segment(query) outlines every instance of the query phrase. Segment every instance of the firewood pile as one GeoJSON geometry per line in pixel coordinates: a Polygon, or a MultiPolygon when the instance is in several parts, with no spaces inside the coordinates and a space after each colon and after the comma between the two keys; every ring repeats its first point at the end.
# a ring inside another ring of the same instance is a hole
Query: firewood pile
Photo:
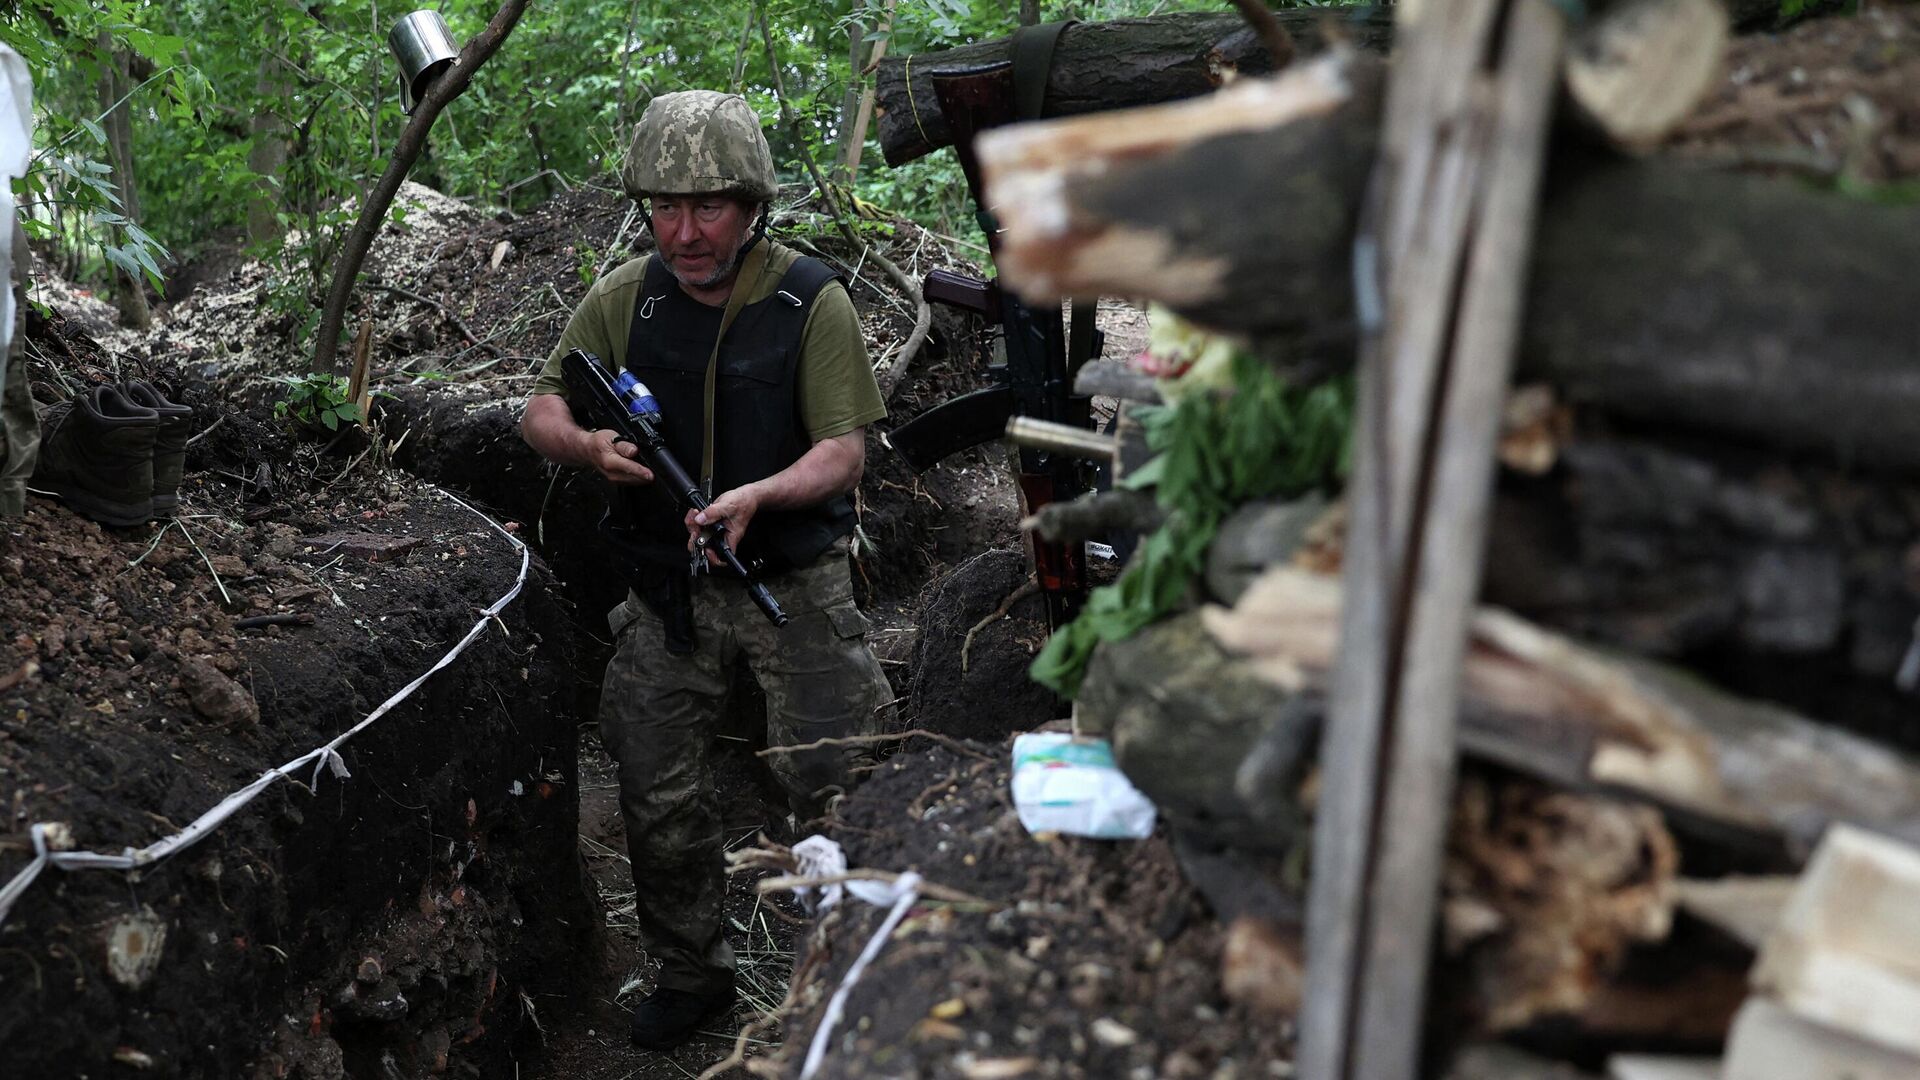
{"type": "MultiPolygon", "coordinates": [[[[1255,45],[1183,22],[1180,33],[1062,37],[1045,121],[989,132],[976,147],[1003,232],[998,262],[1007,284],[1034,301],[1116,295],[1158,303],[1301,384],[1358,377],[1356,463],[1343,490],[1250,503],[1225,520],[1181,611],[1095,650],[1076,701],[1078,731],[1111,739],[1121,768],[1162,807],[1185,872],[1217,909],[1307,944],[1301,1076],[1392,1076],[1486,1038],[1504,1038],[1618,1077],[1884,1077],[1920,1075],[1912,909],[1920,906],[1920,727],[1912,721],[1920,667],[1920,386],[1910,268],[1920,257],[1920,208],[1859,196],[1861,184],[1903,180],[1905,117],[1875,112],[1870,89],[1920,49],[1920,18],[1882,6],[1819,27],[1856,41],[1863,90],[1821,93],[1870,121],[1820,184],[1768,153],[1702,152],[1699,109],[1781,111],[1792,86],[1750,84],[1770,63],[1717,0],[1626,0],[1569,26],[1543,4],[1426,3],[1395,8],[1389,61],[1382,13],[1295,23],[1295,59],[1268,78],[1255,45]],[[1093,93],[1073,74],[1119,55],[1192,82],[1093,93]],[[1412,1030],[1398,1050],[1371,1033],[1412,1030]]],[[[944,131],[898,112],[938,55],[881,70],[889,159],[937,149],[944,131]]],[[[1082,371],[1083,386],[1123,397],[1120,435],[1180,386],[1108,363],[1082,371]]],[[[1538,1076],[1566,1066],[1471,1052],[1457,1076],[1538,1076]]],[[[1812,29],[1774,47],[1812,47],[1812,29]]]]}

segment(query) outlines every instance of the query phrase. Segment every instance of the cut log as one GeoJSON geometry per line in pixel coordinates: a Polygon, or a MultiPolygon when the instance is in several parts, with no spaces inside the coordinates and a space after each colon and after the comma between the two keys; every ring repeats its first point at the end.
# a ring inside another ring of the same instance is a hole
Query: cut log
{"type": "Polygon", "coordinates": [[[1587,120],[1617,143],[1630,148],[1649,148],[1679,124],[1705,96],[1721,68],[1729,36],[1729,15],[1720,0],[1629,0],[1609,8],[1585,28],[1573,43],[1566,61],[1566,84],[1573,102],[1587,120]]]}
{"type": "MultiPolygon", "coordinates": [[[[1265,74],[1273,69],[1266,47],[1237,14],[1228,13],[1188,13],[1068,26],[1055,45],[1042,112],[1043,116],[1066,116],[1170,101],[1210,93],[1234,74],[1265,74]]],[[[877,68],[878,134],[887,164],[898,165],[951,145],[951,136],[932,88],[932,72],[980,66],[1011,59],[1010,39],[1003,38],[933,53],[884,59],[877,68]]],[[[1391,38],[1391,13],[1385,8],[1353,8],[1336,13],[1320,10],[1275,11],[1274,16],[1293,39],[1296,57],[1319,51],[1338,38],[1360,48],[1384,52],[1391,38]]]]}
{"type": "Polygon", "coordinates": [[[1920,734],[1913,722],[1915,698],[1899,689],[1896,675],[1913,642],[1920,601],[1920,485],[1893,477],[1878,477],[1743,445],[1664,435],[1595,432],[1593,423],[1580,423],[1557,453],[1558,465],[1542,479],[1507,476],[1496,513],[1483,599],[1571,636],[1634,653],[1675,659],[1747,696],[1767,698],[1918,753],[1920,734]]]}
{"type": "MultiPolygon", "coordinates": [[[[1549,174],[1520,345],[1521,373],[1563,386],[1570,398],[1638,419],[1901,468],[1920,468],[1920,314],[1911,303],[1911,266],[1920,265],[1920,207],[1875,205],[1783,181],[1698,171],[1667,163],[1564,161],[1549,174]]],[[[1378,131],[1378,60],[1351,55],[1298,63],[1277,79],[1246,83],[1202,100],[987,132],[980,141],[981,163],[1004,229],[999,263],[1008,284],[1036,303],[1065,296],[1124,295],[1159,301],[1212,328],[1260,334],[1325,333],[1351,320],[1353,227],[1378,131]]]]}
{"type": "Polygon", "coordinates": [[[1350,310],[1350,248],[1360,200],[1374,156],[1385,66],[1375,58],[1340,52],[1297,63],[1278,79],[1246,81],[1205,99],[1070,120],[1018,125],[985,133],[977,143],[986,186],[1004,232],[997,263],[1005,280],[1028,298],[1115,295],[1156,298],[1201,323],[1229,330],[1297,328],[1350,310]],[[1245,272],[1258,281],[1232,280],[1245,272]]]}
{"type": "MultiPolygon", "coordinates": [[[[1920,762],[1767,703],[1736,698],[1671,667],[1595,651],[1503,612],[1482,607],[1475,617],[1465,676],[1461,742],[1462,751],[1559,784],[1633,794],[1735,835],[1783,839],[1803,859],[1832,822],[1848,822],[1910,842],[1920,842],[1920,762]]],[[[1341,589],[1334,579],[1278,568],[1259,578],[1233,610],[1210,606],[1202,611],[1208,628],[1224,646],[1246,655],[1266,679],[1289,691],[1319,685],[1333,659],[1341,589]]]]}
{"type": "MultiPolygon", "coordinates": [[[[1060,117],[1163,103],[1207,94],[1237,75],[1263,75],[1273,70],[1266,45],[1236,13],[1177,13],[1162,16],[1070,25],[1056,45],[1041,115],[1060,117]]],[[[951,137],[932,92],[931,73],[990,64],[1011,59],[1010,39],[1003,38],[930,53],[884,58],[877,68],[878,134],[887,164],[898,165],[951,145],[951,137]]],[[[1363,51],[1384,53],[1392,43],[1391,8],[1356,7],[1339,9],[1277,10],[1272,13],[1292,39],[1295,60],[1341,42],[1363,51]]],[[[1771,25],[1779,16],[1779,0],[1733,0],[1728,6],[1735,27],[1771,25]]],[[[1719,8],[1717,0],[1683,0],[1691,10],[1682,24],[1691,34],[1711,25],[1700,21],[1703,1],[1719,8]]],[[[1640,109],[1653,98],[1673,101],[1685,96],[1679,87],[1639,88],[1640,109]]],[[[1678,71],[1662,59],[1651,71],[1661,79],[1678,71]]],[[[1837,0],[1814,0],[1817,6],[1833,7],[1837,0]]],[[[1698,50],[1704,42],[1693,40],[1684,49],[1698,50]]],[[[1725,16],[1721,17],[1720,38],[1725,43],[1725,16]]],[[[1600,24],[1618,18],[1610,12],[1600,24]]]]}

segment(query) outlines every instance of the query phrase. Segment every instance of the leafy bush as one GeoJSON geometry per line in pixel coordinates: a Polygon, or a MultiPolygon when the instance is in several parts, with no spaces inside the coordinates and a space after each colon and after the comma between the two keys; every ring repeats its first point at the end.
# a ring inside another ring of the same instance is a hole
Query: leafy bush
{"type": "Polygon", "coordinates": [[[349,384],[345,376],[317,373],[301,376],[276,376],[276,380],[288,385],[287,395],[274,403],[274,415],[313,430],[337,431],[343,420],[357,422],[364,419],[360,407],[348,398],[349,384]]]}

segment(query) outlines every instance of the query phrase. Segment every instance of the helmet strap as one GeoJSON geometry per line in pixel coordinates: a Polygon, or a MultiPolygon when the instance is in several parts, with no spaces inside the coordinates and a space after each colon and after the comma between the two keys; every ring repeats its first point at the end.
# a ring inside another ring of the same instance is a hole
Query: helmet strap
{"type": "Polygon", "coordinates": [[[771,203],[762,203],[756,222],[736,254],[736,264],[743,262],[747,253],[765,236],[770,218],[771,203]]]}

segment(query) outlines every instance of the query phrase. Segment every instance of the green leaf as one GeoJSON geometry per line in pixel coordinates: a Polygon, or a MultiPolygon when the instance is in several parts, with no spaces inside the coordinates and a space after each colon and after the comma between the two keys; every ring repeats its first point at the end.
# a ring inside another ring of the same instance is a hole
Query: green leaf
{"type": "Polygon", "coordinates": [[[330,410],[322,414],[321,418],[324,425],[330,431],[339,429],[339,418],[336,412],[330,410]]]}
{"type": "Polygon", "coordinates": [[[105,146],[107,142],[107,136],[103,128],[93,120],[88,118],[77,118],[79,124],[93,139],[97,145],[105,146]]]}

